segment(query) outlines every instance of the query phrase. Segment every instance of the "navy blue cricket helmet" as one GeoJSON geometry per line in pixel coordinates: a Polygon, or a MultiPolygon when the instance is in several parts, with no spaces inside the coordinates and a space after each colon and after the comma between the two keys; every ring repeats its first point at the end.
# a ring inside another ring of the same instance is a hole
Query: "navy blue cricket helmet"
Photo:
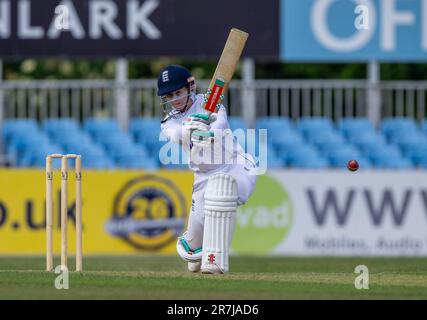
{"type": "Polygon", "coordinates": [[[179,89],[185,87],[190,88],[194,83],[194,79],[188,69],[185,68],[179,65],[169,65],[160,72],[157,83],[158,90],[157,95],[162,96],[179,89]]]}

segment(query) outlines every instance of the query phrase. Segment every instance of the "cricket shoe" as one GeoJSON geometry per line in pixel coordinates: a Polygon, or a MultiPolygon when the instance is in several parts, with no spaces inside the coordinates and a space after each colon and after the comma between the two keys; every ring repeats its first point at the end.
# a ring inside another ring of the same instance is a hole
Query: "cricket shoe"
{"type": "Polygon", "coordinates": [[[202,267],[201,268],[201,272],[204,274],[223,274],[224,272],[220,267],[214,264],[208,264],[210,265],[205,265],[202,267]]]}
{"type": "Polygon", "coordinates": [[[188,262],[188,271],[192,272],[196,273],[194,272],[199,272],[201,267],[201,261],[191,261],[193,262],[188,262]]]}
{"type": "Polygon", "coordinates": [[[188,269],[188,271],[193,272],[199,272],[200,270],[201,264],[202,248],[199,248],[195,250],[192,250],[189,245],[184,236],[178,238],[177,244],[176,248],[179,255],[183,260],[187,261],[188,269]]]}

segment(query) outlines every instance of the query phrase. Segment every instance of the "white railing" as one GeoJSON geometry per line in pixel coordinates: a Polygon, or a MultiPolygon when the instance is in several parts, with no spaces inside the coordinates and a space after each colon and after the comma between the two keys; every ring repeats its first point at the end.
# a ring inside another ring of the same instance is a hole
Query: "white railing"
{"type": "Polygon", "coordinates": [[[382,99],[382,117],[403,116],[414,117],[419,120],[426,118],[427,94],[427,81],[386,81],[381,83],[382,99]]]}
{"type": "MultiPolygon", "coordinates": [[[[370,88],[366,80],[322,80],[256,80],[251,85],[237,79],[232,82],[224,103],[229,110],[229,115],[238,116],[244,115],[247,102],[244,97],[251,93],[255,103],[256,117],[265,116],[286,116],[296,120],[302,116],[326,116],[336,120],[343,117],[368,116],[368,93],[373,90],[379,90],[381,99],[381,116],[411,116],[420,120],[425,118],[426,112],[427,81],[389,81],[380,83],[378,88],[370,88]]],[[[40,120],[51,117],[72,117],[83,121],[86,117],[103,116],[115,117],[120,110],[116,103],[118,95],[126,93],[126,106],[119,106],[127,108],[131,117],[146,116],[161,116],[161,111],[156,93],[156,80],[130,80],[122,85],[112,80],[76,80],[38,81],[5,81],[0,84],[0,115],[4,118],[33,118],[40,120]]],[[[209,83],[208,79],[197,82],[199,92],[204,92],[209,83]]]]}

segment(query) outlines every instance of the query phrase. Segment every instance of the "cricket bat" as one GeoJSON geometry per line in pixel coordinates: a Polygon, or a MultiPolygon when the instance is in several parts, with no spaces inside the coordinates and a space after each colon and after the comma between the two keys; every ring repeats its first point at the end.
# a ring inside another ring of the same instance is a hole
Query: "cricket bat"
{"type": "MultiPolygon", "coordinates": [[[[212,113],[216,113],[220,107],[225,94],[231,81],[242,52],[245,46],[249,34],[241,30],[234,28],[232,28],[227,39],[212,79],[205,95],[203,103],[204,115],[202,116],[205,123],[209,124],[209,118],[212,113]]],[[[208,141],[213,142],[214,132],[205,132],[196,130],[192,134],[192,141],[208,141]]]]}
{"type": "Polygon", "coordinates": [[[206,94],[204,102],[204,110],[208,115],[218,111],[232,78],[237,65],[240,59],[241,54],[244,48],[249,35],[249,34],[241,30],[235,28],[231,28],[230,32],[212,79],[206,94]]]}

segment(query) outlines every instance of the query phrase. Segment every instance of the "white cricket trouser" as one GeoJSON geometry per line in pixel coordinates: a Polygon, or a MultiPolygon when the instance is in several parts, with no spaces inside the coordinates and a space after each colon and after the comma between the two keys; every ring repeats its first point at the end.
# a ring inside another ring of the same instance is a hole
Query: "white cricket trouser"
{"type": "MultiPolygon", "coordinates": [[[[204,196],[208,180],[210,175],[204,174],[195,174],[194,184],[193,185],[192,204],[189,217],[186,234],[184,236],[190,247],[194,250],[200,248],[203,243],[203,232],[205,216],[204,207],[204,196]]],[[[246,203],[246,202],[253,191],[255,186],[257,176],[248,174],[247,168],[253,166],[249,163],[245,165],[241,164],[231,166],[230,170],[225,169],[220,171],[230,175],[236,179],[238,188],[238,204],[240,205],[246,203]]]]}

